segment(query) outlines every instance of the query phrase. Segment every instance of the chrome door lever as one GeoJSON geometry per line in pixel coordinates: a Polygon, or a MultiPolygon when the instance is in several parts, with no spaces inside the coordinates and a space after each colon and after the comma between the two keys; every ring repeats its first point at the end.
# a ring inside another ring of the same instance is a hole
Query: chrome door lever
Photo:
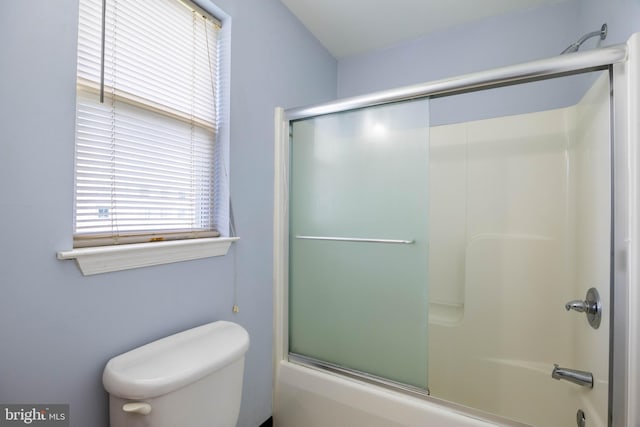
{"type": "Polygon", "coordinates": [[[602,313],[602,306],[598,291],[594,288],[590,288],[587,292],[585,300],[576,300],[570,301],[565,304],[565,309],[568,311],[572,310],[586,313],[588,322],[594,329],[598,329],[600,325],[602,313]]]}
{"type": "Polygon", "coordinates": [[[588,310],[588,308],[586,302],[581,300],[574,300],[565,304],[565,308],[567,311],[572,310],[579,312],[584,312],[588,310]]]}
{"type": "Polygon", "coordinates": [[[552,372],[552,378],[559,380],[566,380],[585,387],[593,388],[593,375],[591,372],[575,370],[573,369],[559,367],[559,364],[554,364],[554,368],[552,372]]]}

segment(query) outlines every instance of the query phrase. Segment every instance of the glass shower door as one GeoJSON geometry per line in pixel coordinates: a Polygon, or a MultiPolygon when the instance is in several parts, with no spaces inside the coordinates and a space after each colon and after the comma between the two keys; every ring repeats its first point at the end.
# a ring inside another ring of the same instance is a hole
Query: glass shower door
{"type": "Polygon", "coordinates": [[[289,298],[289,353],[343,369],[427,390],[428,272],[428,199],[429,107],[428,98],[294,121],[291,127],[289,298]]]}

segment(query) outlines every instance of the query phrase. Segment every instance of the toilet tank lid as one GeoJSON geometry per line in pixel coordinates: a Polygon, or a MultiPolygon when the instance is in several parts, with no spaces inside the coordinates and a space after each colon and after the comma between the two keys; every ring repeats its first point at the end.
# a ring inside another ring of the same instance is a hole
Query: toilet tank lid
{"type": "Polygon", "coordinates": [[[115,357],[108,361],[103,374],[103,385],[110,394],[126,399],[143,399],[159,396],[183,387],[221,369],[244,356],[249,346],[249,336],[246,330],[239,325],[226,321],[218,321],[207,324],[160,339],[115,357]]]}

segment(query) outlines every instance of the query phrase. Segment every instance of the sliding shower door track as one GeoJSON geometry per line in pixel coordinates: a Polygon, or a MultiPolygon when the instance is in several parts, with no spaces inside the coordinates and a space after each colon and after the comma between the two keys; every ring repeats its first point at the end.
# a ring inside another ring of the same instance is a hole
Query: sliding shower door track
{"type": "Polygon", "coordinates": [[[417,398],[429,401],[450,409],[455,413],[478,420],[491,423],[499,427],[532,427],[531,425],[523,423],[459,404],[438,398],[431,395],[429,389],[425,389],[394,381],[356,370],[346,368],[327,362],[290,352],[288,356],[288,362],[296,364],[308,368],[317,370],[371,385],[377,386],[417,398]]]}
{"type": "Polygon", "coordinates": [[[334,364],[309,357],[293,353],[289,353],[289,362],[331,373],[370,384],[379,386],[390,390],[397,391],[419,398],[424,398],[429,396],[429,389],[424,389],[414,386],[398,382],[381,377],[356,370],[339,366],[334,364]]]}

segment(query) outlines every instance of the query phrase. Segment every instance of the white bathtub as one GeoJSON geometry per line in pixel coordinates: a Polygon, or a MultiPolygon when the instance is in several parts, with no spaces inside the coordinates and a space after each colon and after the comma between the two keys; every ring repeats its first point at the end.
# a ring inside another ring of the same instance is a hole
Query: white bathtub
{"type": "Polygon", "coordinates": [[[274,401],[274,425],[278,427],[356,427],[360,426],[373,427],[423,427],[427,426],[442,427],[479,427],[500,425],[509,426],[523,426],[525,424],[501,422],[497,419],[490,420],[490,416],[483,420],[483,414],[469,410],[465,415],[462,408],[420,399],[372,385],[366,384],[284,361],[277,366],[277,377],[274,401]]]}
{"type": "MultiPolygon", "coordinates": [[[[529,425],[451,403],[432,397],[426,400],[342,377],[312,368],[284,361],[277,366],[274,402],[274,422],[277,427],[352,427],[356,426],[379,427],[469,427],[492,426],[525,426],[529,425]]],[[[480,360],[486,370],[500,378],[503,383],[502,390],[487,390],[487,394],[498,395],[500,405],[493,409],[504,414],[515,414],[519,417],[527,417],[535,426],[546,427],[575,424],[575,408],[580,407],[587,414],[588,426],[606,426],[606,416],[591,405],[585,388],[551,379],[546,366],[506,360],[480,360]],[[503,392],[516,389],[518,393],[503,392]]],[[[596,384],[593,393],[599,388],[606,394],[606,384],[596,384]]]]}

